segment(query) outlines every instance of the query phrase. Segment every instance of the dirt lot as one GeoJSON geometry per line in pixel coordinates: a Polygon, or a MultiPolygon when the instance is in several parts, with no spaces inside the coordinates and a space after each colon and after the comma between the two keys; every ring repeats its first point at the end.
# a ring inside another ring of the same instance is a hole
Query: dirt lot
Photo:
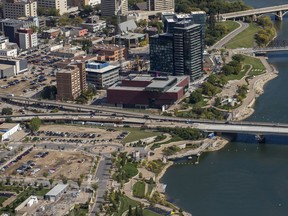
{"type": "MultiPolygon", "coordinates": [[[[54,125],[42,125],[39,130],[40,131],[45,131],[62,132],[77,133],[75,134],[91,133],[96,134],[101,136],[96,139],[100,139],[109,140],[109,139],[116,140],[116,139],[119,134],[121,134],[121,131],[108,131],[104,129],[97,128],[91,127],[76,126],[64,125],[56,125],[52,124],[54,125]]],[[[42,136],[46,136],[43,134],[41,134],[40,137],[42,136]]],[[[55,136],[51,137],[52,138],[55,136]]]]}
{"type": "MultiPolygon", "coordinates": [[[[48,173],[48,178],[60,178],[61,175],[65,176],[69,179],[78,179],[81,174],[88,174],[93,162],[93,158],[77,152],[54,151],[48,150],[49,154],[43,158],[39,157],[38,159],[33,157],[39,152],[43,152],[43,149],[35,149],[16,163],[9,167],[5,172],[6,175],[10,175],[14,174],[16,170],[29,160],[32,160],[35,164],[30,170],[26,171],[24,175],[33,177],[37,178],[42,177],[44,173],[48,173]],[[41,169],[33,175],[30,173],[37,168],[41,169]]],[[[16,174],[17,175],[21,176],[20,174],[16,174]]]]}

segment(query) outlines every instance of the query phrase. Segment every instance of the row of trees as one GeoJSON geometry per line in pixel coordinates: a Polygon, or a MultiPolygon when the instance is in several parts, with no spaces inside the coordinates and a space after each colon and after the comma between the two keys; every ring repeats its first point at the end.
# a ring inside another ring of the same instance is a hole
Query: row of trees
{"type": "Polygon", "coordinates": [[[168,133],[174,136],[176,136],[182,138],[184,140],[197,140],[203,137],[203,135],[199,129],[193,128],[172,128],[160,127],[157,129],[161,132],[168,133]]]}
{"type": "Polygon", "coordinates": [[[217,0],[177,0],[179,1],[175,1],[175,11],[179,13],[189,13],[194,10],[201,10],[206,11],[209,15],[213,14],[224,13],[239,11],[250,9],[250,7],[244,4],[243,1],[239,1],[239,0],[235,1],[217,0]]]}

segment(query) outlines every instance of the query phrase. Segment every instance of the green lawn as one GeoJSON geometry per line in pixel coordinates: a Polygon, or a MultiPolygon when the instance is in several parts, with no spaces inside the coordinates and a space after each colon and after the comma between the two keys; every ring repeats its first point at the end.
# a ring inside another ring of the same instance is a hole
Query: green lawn
{"type": "Polygon", "coordinates": [[[7,198],[9,197],[0,196],[0,207],[5,201],[5,200],[9,199],[7,198]]]}
{"type": "Polygon", "coordinates": [[[150,195],[152,191],[155,186],[155,184],[148,184],[148,189],[147,194],[150,195]]]}
{"type": "Polygon", "coordinates": [[[137,165],[128,162],[128,163],[125,164],[123,168],[123,172],[124,170],[125,172],[126,173],[128,178],[135,177],[133,176],[137,175],[138,171],[137,169],[137,165]]]}
{"type": "Polygon", "coordinates": [[[253,68],[252,69],[249,73],[249,75],[259,75],[265,72],[266,70],[265,66],[262,64],[261,60],[256,58],[244,55],[243,54],[244,59],[243,63],[248,65],[252,65],[253,68]]]}
{"type": "Polygon", "coordinates": [[[248,28],[246,29],[231,40],[224,46],[229,49],[244,48],[250,48],[254,47],[254,37],[260,28],[256,23],[250,23],[248,28]]]}
{"type": "Polygon", "coordinates": [[[36,190],[35,193],[36,196],[43,196],[51,190],[52,189],[44,188],[41,190],[36,190]]]}
{"type": "Polygon", "coordinates": [[[130,204],[132,208],[139,204],[139,202],[132,200],[126,196],[121,196],[120,198],[120,202],[119,211],[113,215],[116,216],[122,216],[123,213],[127,210],[128,210],[130,204]]]}
{"type": "Polygon", "coordinates": [[[145,183],[141,181],[136,182],[133,186],[133,196],[140,198],[144,198],[145,196],[145,183]]]}
{"type": "Polygon", "coordinates": [[[143,216],[160,216],[160,214],[158,214],[149,210],[145,209],[143,211],[143,216]]]}
{"type": "Polygon", "coordinates": [[[144,139],[150,137],[156,136],[161,134],[162,133],[151,131],[146,130],[142,130],[139,128],[133,128],[127,127],[122,130],[124,131],[128,131],[130,132],[127,137],[126,136],[123,140],[122,139],[123,143],[127,143],[139,140],[140,139],[144,139]]]}

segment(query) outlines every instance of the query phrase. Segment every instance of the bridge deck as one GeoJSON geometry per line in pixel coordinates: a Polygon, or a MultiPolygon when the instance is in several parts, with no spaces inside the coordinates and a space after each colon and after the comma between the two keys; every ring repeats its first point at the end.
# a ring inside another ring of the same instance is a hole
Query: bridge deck
{"type": "Polygon", "coordinates": [[[235,18],[240,17],[255,15],[269,13],[277,12],[285,10],[288,10],[288,4],[283,4],[285,5],[280,5],[276,6],[268,7],[254,9],[243,11],[233,12],[229,13],[221,14],[222,18],[227,19],[235,18]]]}

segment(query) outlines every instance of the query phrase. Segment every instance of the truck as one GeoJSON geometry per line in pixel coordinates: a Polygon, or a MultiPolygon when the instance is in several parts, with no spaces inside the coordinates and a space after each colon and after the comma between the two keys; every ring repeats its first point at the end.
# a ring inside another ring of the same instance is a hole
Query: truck
{"type": "Polygon", "coordinates": [[[7,94],[7,97],[14,97],[14,94],[7,94]]]}

